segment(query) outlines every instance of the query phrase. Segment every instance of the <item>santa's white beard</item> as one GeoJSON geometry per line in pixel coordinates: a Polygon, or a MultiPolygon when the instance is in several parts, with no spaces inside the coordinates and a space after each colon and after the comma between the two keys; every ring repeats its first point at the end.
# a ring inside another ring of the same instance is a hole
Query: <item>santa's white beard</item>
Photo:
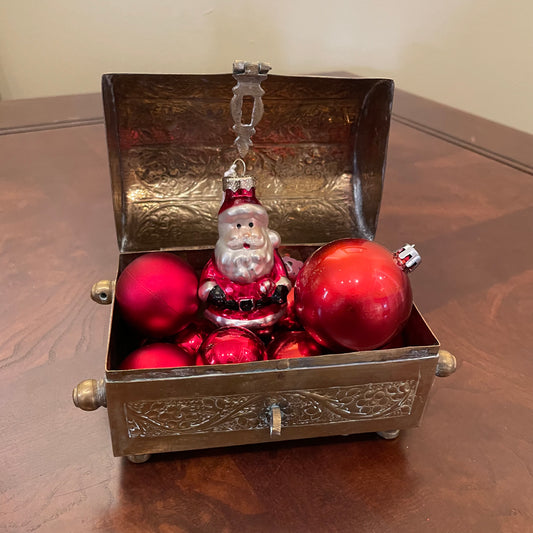
{"type": "Polygon", "coordinates": [[[242,248],[234,250],[230,248],[220,238],[217,242],[215,248],[215,258],[216,264],[221,273],[229,279],[235,282],[243,284],[253,282],[271,272],[274,265],[274,249],[270,240],[267,237],[263,246],[259,248],[251,249],[242,248]]]}

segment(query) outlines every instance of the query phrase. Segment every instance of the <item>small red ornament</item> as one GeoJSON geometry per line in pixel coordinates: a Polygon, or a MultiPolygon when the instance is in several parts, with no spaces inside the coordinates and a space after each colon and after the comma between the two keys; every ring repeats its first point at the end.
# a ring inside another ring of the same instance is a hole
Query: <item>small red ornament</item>
{"type": "Polygon", "coordinates": [[[199,351],[201,346],[211,331],[213,331],[213,325],[205,320],[195,320],[175,336],[173,340],[173,343],[180,348],[196,356],[199,351]]]}
{"type": "Polygon", "coordinates": [[[268,347],[268,359],[279,359],[314,356],[322,353],[323,349],[306,331],[291,331],[284,332],[274,338],[268,347]]]}
{"type": "Polygon", "coordinates": [[[303,328],[298,319],[296,313],[294,301],[294,286],[289,292],[287,296],[287,301],[286,314],[280,319],[276,325],[276,328],[279,328],[293,331],[296,330],[302,330],[303,328]]]}
{"type": "Polygon", "coordinates": [[[156,343],[143,346],[128,355],[120,365],[120,370],[156,368],[171,368],[185,366],[192,366],[195,364],[193,356],[185,351],[169,343],[156,343]]]}
{"type": "Polygon", "coordinates": [[[407,275],[390,251],[375,243],[361,239],[343,239],[327,244],[313,253],[300,272],[295,285],[295,305],[299,320],[316,341],[334,351],[349,350],[370,350],[384,345],[400,331],[409,317],[412,306],[412,291],[407,275]]]}
{"type": "Polygon", "coordinates": [[[159,338],[173,335],[188,325],[198,308],[197,287],[197,279],[192,267],[174,254],[163,252],[145,254],[136,259],[125,268],[118,279],[116,289],[116,296],[122,316],[132,326],[149,336],[159,338]]]}
{"type": "Polygon", "coordinates": [[[203,359],[206,364],[246,363],[266,359],[265,347],[261,340],[252,332],[244,328],[231,326],[228,326],[217,329],[209,335],[202,346],[201,351],[203,359]]]}

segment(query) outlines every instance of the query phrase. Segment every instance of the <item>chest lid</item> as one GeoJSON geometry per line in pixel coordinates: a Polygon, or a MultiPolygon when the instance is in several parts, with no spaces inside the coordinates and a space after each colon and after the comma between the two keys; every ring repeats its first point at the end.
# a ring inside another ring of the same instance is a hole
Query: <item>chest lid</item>
{"type": "MultiPolygon", "coordinates": [[[[217,239],[217,214],[222,197],[222,176],[239,154],[236,147],[230,103],[235,82],[231,74],[206,75],[105,74],[102,81],[105,117],[118,245],[121,252],[147,251],[160,249],[213,247],[217,239]]],[[[253,143],[245,157],[248,173],[256,177],[257,196],[270,214],[270,227],[281,234],[283,245],[319,244],[343,237],[374,238],[381,198],[394,82],[384,79],[270,76],[262,82],[264,114],[253,136],[253,143]]]]}

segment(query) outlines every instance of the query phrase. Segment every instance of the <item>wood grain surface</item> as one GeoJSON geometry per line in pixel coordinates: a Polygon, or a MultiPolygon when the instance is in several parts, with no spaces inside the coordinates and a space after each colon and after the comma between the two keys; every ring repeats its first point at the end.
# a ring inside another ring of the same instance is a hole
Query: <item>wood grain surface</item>
{"type": "MultiPolygon", "coordinates": [[[[499,161],[433,134],[403,120],[392,121],[386,181],[377,240],[392,249],[406,242],[415,242],[424,262],[412,277],[415,300],[444,347],[456,355],[459,369],[453,376],[435,381],[421,427],[403,432],[397,440],[385,441],[372,434],[154,456],[148,463],[137,465],[112,457],[106,410],[85,413],[72,406],[71,390],[81,379],[102,377],[110,308],[96,305],[88,296],[93,281],[114,277],[117,255],[103,124],[91,124],[93,113],[82,109],[75,114],[81,121],[69,126],[18,130],[10,117],[10,133],[0,136],[0,429],[0,531],[219,532],[533,532],[533,329],[530,322],[533,314],[533,180],[528,171],[505,164],[505,152],[499,161]]],[[[531,152],[532,138],[521,134],[521,150],[531,152]]],[[[21,125],[32,124],[26,115],[21,125]]]]}

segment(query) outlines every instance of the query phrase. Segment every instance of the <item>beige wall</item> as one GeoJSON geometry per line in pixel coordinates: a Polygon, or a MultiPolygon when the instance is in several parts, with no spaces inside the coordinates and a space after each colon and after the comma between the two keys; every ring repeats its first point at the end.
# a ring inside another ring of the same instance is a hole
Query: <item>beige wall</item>
{"type": "Polygon", "coordinates": [[[344,70],[364,75],[392,77],[400,88],[529,132],[533,133],[531,90],[533,83],[533,2],[529,0],[496,1],[492,0],[357,0],[320,2],[316,0],[186,0],[0,0],[0,94],[3,99],[23,98],[99,91],[100,75],[104,72],[227,72],[235,58],[268,60],[276,73],[294,74],[344,70]]]}

